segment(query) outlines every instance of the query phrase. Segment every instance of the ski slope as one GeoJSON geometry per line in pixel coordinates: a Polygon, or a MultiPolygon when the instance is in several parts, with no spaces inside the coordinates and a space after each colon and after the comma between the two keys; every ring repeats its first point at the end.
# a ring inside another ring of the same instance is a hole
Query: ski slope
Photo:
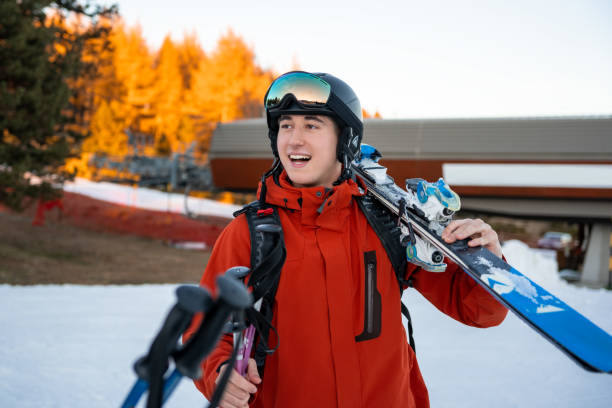
{"type": "MultiPolygon", "coordinates": [[[[167,193],[157,190],[139,187],[134,187],[107,182],[96,182],[81,178],[77,178],[72,182],[65,182],[64,191],[81,194],[99,200],[143,209],[159,211],[166,211],[174,213],[185,214],[185,195],[176,193],[167,193]]],[[[233,219],[233,213],[243,207],[201,198],[189,197],[187,203],[190,212],[199,215],[218,216],[233,219]]]]}
{"type": "MultiPolygon", "coordinates": [[[[164,316],[174,301],[174,285],[104,286],[59,285],[19,287],[0,284],[0,407],[118,407],[135,380],[132,368],[135,359],[145,353],[164,316]]],[[[413,316],[418,360],[429,390],[432,407],[609,407],[612,399],[612,375],[587,373],[510,313],[501,326],[489,329],[477,329],[461,325],[438,311],[414,290],[408,290],[404,296],[413,316]]],[[[608,332],[612,332],[612,292],[571,286],[558,278],[554,259],[517,241],[504,244],[504,252],[510,263],[594,321],[608,332]]],[[[166,407],[203,407],[206,401],[189,381],[183,380],[166,407]]]]}

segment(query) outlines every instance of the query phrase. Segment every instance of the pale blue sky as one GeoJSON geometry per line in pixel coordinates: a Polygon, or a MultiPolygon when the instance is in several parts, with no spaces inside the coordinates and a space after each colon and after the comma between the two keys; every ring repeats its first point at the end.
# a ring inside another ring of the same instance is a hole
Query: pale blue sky
{"type": "Polygon", "coordinates": [[[195,30],[205,51],[211,51],[219,37],[230,27],[252,46],[261,65],[282,72],[289,70],[295,59],[304,70],[329,72],[347,81],[358,94],[364,107],[370,111],[379,110],[385,118],[527,116],[612,114],[612,0],[416,1],[373,0],[369,1],[248,1],[242,0],[216,1],[176,0],[172,2],[157,0],[119,0],[120,12],[129,24],[139,23],[150,45],[158,48],[167,32],[179,40],[186,31],[195,30]]]}

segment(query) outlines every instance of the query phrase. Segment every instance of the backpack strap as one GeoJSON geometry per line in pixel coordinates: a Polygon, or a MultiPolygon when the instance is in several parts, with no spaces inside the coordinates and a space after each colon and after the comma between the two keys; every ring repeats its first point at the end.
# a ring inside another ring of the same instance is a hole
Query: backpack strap
{"type": "Polygon", "coordinates": [[[278,340],[275,349],[270,349],[268,343],[271,331],[277,332],[272,324],[274,301],[280,278],[280,274],[286,258],[286,252],[280,219],[277,208],[272,205],[258,201],[254,201],[235,213],[234,216],[245,214],[249,228],[251,243],[251,273],[248,280],[247,285],[252,288],[252,293],[255,303],[261,301],[259,311],[251,308],[246,311],[247,318],[256,328],[257,336],[254,357],[258,367],[259,374],[263,377],[266,356],[274,351],[278,346],[278,340]]]}
{"type": "MultiPolygon", "coordinates": [[[[364,195],[355,197],[358,205],[369,223],[379,238],[392,264],[397,279],[401,297],[405,286],[411,286],[411,280],[404,280],[407,266],[406,251],[405,246],[401,244],[401,231],[397,223],[397,218],[392,215],[389,210],[376,200],[368,195],[364,195]]],[[[415,344],[413,335],[412,320],[407,306],[401,301],[401,311],[407,320],[408,333],[410,346],[415,350],[415,344]]]]}

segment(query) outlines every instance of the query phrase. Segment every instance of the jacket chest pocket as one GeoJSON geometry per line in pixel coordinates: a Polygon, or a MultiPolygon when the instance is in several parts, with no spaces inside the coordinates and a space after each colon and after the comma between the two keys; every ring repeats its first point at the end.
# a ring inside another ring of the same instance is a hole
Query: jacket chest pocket
{"type": "Polygon", "coordinates": [[[364,272],[364,321],[362,333],[356,336],[355,339],[358,342],[376,338],[381,334],[382,306],[381,295],[377,287],[377,281],[378,277],[376,253],[375,251],[364,252],[364,272]]]}

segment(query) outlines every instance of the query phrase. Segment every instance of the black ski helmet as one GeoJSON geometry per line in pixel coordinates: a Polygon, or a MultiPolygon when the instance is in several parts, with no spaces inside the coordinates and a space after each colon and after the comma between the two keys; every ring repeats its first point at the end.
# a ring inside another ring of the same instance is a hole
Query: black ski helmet
{"type": "Polygon", "coordinates": [[[340,134],[338,138],[337,155],[338,160],[343,164],[343,172],[339,181],[345,180],[350,177],[350,164],[360,151],[360,145],[363,135],[363,121],[361,105],[357,96],[350,86],[340,79],[327,73],[311,73],[303,71],[292,71],[282,75],[274,80],[268,89],[264,98],[268,128],[268,134],[275,157],[278,161],[277,138],[279,128],[278,121],[279,117],[284,114],[320,114],[332,117],[340,127],[340,134]]]}

